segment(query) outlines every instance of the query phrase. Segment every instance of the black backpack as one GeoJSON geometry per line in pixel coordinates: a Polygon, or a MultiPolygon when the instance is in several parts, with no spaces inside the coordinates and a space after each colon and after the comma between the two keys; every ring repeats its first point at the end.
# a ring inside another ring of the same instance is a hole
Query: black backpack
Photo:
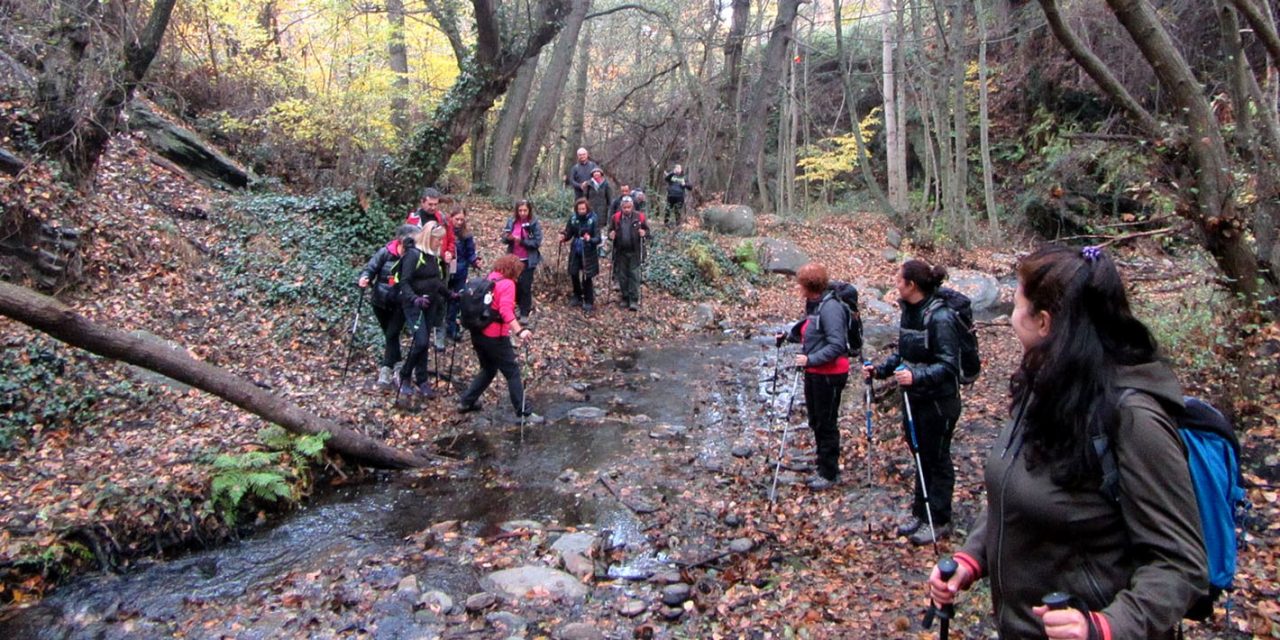
{"type": "Polygon", "coordinates": [[[486,276],[476,278],[466,283],[460,293],[459,304],[461,325],[468,330],[479,331],[500,319],[498,312],[492,305],[494,298],[494,282],[486,276]]]}
{"type": "Polygon", "coordinates": [[[970,299],[959,291],[944,287],[937,290],[932,301],[925,311],[925,323],[926,349],[927,343],[928,329],[933,312],[945,305],[952,311],[951,315],[957,322],[957,333],[960,338],[960,363],[959,382],[965,385],[972,384],[981,372],[981,363],[976,332],[970,299]]]}
{"type": "Polygon", "coordinates": [[[854,285],[839,281],[832,281],[828,289],[828,295],[843,304],[848,311],[847,334],[847,356],[860,358],[863,345],[862,336],[862,325],[858,303],[858,291],[854,285]]]}

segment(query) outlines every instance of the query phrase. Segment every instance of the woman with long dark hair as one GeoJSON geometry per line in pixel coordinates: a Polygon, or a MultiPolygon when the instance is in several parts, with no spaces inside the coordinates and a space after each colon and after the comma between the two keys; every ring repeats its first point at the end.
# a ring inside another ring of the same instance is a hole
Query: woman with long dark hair
{"type": "Polygon", "coordinates": [[[1157,344],[1145,325],[1133,316],[1120,277],[1111,258],[1099,248],[1072,249],[1054,245],[1037,251],[1020,261],[1012,327],[1023,348],[1022,361],[1012,381],[1011,419],[995,442],[985,465],[987,504],[962,551],[956,554],[959,569],[944,583],[936,567],[927,583],[935,603],[947,604],[980,577],[989,577],[997,627],[1002,638],[1173,638],[1183,614],[1207,589],[1207,567],[1196,502],[1182,443],[1169,413],[1182,410],[1181,387],[1171,370],[1157,359],[1157,344]],[[1105,436],[1118,476],[1118,495],[1103,491],[1104,460],[1094,444],[1105,436]],[[1043,595],[1057,591],[1074,596],[1071,608],[1051,611],[1040,605],[1043,595]]]}
{"type": "Polygon", "coordinates": [[[508,245],[508,253],[515,255],[525,265],[516,286],[516,300],[519,316],[526,320],[533,310],[533,286],[535,271],[541,260],[540,251],[543,235],[540,222],[534,217],[531,203],[527,200],[521,200],[516,203],[513,215],[506,223],[501,239],[508,245]]]}
{"type": "Polygon", "coordinates": [[[947,274],[945,267],[932,265],[913,258],[901,265],[896,284],[901,312],[898,351],[877,367],[865,366],[863,374],[881,379],[893,376],[902,389],[904,405],[909,402],[911,421],[904,406],[903,415],[904,440],[912,451],[919,454],[920,472],[916,474],[914,496],[910,514],[896,531],[918,546],[949,535],[955,474],[951,453],[952,436],[962,408],[959,394],[960,348],[959,321],[937,293],[947,274]]]}

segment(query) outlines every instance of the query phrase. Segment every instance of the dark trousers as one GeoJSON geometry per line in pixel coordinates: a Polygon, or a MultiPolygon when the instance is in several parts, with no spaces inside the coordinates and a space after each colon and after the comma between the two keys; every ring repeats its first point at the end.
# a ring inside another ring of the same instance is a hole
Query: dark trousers
{"type": "Polygon", "coordinates": [[[393,367],[402,358],[400,335],[405,325],[405,314],[399,307],[393,306],[383,307],[373,306],[373,312],[384,336],[384,356],[380,364],[385,367],[393,367]]]}
{"type": "Polygon", "coordinates": [[[532,311],[533,303],[533,298],[532,289],[536,267],[529,267],[526,262],[526,267],[521,273],[516,284],[516,303],[520,315],[527,317],[532,311]]]}
{"type": "MultiPolygon", "coordinates": [[[[460,316],[460,300],[451,297],[447,305],[446,316],[446,329],[449,336],[456,336],[460,335],[459,314],[460,316]]],[[[465,278],[460,276],[460,274],[455,274],[450,280],[448,284],[450,291],[455,293],[460,292],[465,285],[465,278]]]]}
{"type": "Polygon", "coordinates": [[[806,372],[804,376],[804,389],[809,425],[813,432],[816,445],[816,455],[817,471],[820,476],[829,480],[836,480],[839,472],[840,437],[837,423],[842,393],[848,381],[848,374],[818,374],[806,372]]]}
{"type": "Polygon", "coordinates": [[[568,272],[572,285],[574,298],[588,304],[594,304],[594,290],[593,279],[586,276],[586,272],[583,266],[581,258],[575,256],[570,258],[568,268],[568,272]]]}
{"type": "Polygon", "coordinates": [[[617,250],[613,258],[615,274],[618,281],[623,303],[638,303],[640,298],[641,256],[639,248],[631,250],[617,250]]]}
{"type": "Polygon", "coordinates": [[[408,382],[415,381],[419,384],[427,381],[428,373],[428,361],[430,349],[430,325],[428,312],[418,308],[411,303],[402,306],[405,326],[409,329],[412,339],[412,345],[403,365],[400,376],[402,382],[408,382]]]}
{"type": "MultiPolygon", "coordinates": [[[[952,515],[952,497],[955,480],[955,471],[951,455],[951,443],[955,427],[961,412],[961,402],[958,395],[944,398],[919,398],[911,394],[909,386],[906,390],[910,401],[919,448],[920,464],[927,486],[930,508],[936,526],[950,523],[952,515]]],[[[918,472],[915,478],[915,485],[912,512],[919,520],[927,522],[927,514],[918,472]]],[[[911,442],[904,408],[903,422],[904,438],[910,448],[911,442]]]]}
{"type": "Polygon", "coordinates": [[[673,219],[677,224],[681,223],[684,205],[684,198],[673,198],[668,195],[667,202],[667,206],[663,218],[665,224],[669,218],[673,219]]]}
{"type": "Polygon", "coordinates": [[[480,365],[480,369],[460,399],[460,404],[464,406],[474,405],[500,371],[506,380],[511,404],[518,413],[525,398],[521,380],[519,367],[510,337],[495,338],[484,336],[481,332],[471,331],[472,343],[480,365]]]}

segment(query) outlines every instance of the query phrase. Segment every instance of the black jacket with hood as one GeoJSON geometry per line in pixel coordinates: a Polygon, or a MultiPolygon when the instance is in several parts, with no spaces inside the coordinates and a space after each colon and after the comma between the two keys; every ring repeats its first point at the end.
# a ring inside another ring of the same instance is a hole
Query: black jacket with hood
{"type": "Polygon", "coordinates": [[[930,315],[926,328],[926,311],[936,294],[932,294],[914,305],[900,299],[901,315],[897,352],[875,369],[875,377],[882,379],[891,376],[899,364],[905,364],[912,374],[914,382],[908,389],[913,398],[945,398],[957,395],[959,391],[959,382],[961,339],[957,331],[958,322],[952,310],[944,304],[930,315]]]}

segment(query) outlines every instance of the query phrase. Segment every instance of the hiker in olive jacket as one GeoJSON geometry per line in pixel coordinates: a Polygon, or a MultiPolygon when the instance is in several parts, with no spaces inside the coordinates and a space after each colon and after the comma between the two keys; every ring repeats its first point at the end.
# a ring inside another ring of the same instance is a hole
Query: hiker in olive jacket
{"type": "Polygon", "coordinates": [[[908,447],[919,452],[921,472],[927,485],[922,488],[919,473],[916,477],[911,513],[897,529],[898,535],[907,536],[913,544],[922,545],[949,535],[955,474],[951,453],[952,436],[962,409],[959,393],[960,352],[961,344],[953,311],[945,305],[934,304],[938,289],[947,275],[946,269],[913,259],[904,263],[898,275],[901,314],[898,350],[876,368],[864,367],[864,372],[879,378],[895,377],[904,392],[904,402],[910,400],[918,447],[913,447],[905,407],[902,413],[904,439],[908,447]],[[929,530],[928,515],[932,516],[934,531],[929,530]],[[923,489],[927,489],[928,509],[924,497],[923,489]]]}
{"type": "Polygon", "coordinates": [[[1168,411],[1182,406],[1181,388],[1169,368],[1156,360],[1156,343],[1144,325],[1130,314],[1122,283],[1112,261],[1097,248],[1048,247],[1026,257],[1018,267],[1020,281],[1011,322],[1025,352],[1015,377],[1011,419],[994,442],[985,467],[986,506],[957,559],[959,567],[951,581],[943,582],[936,567],[928,582],[935,603],[947,604],[978,578],[989,577],[996,624],[1001,638],[1173,639],[1185,611],[1208,590],[1207,565],[1195,496],[1182,442],[1168,411]],[[1118,470],[1118,497],[1101,490],[1103,473],[1091,440],[1105,432],[1118,470]],[[1060,591],[1078,599],[1069,609],[1051,611],[1039,605],[1046,594],[1060,591]]]}

